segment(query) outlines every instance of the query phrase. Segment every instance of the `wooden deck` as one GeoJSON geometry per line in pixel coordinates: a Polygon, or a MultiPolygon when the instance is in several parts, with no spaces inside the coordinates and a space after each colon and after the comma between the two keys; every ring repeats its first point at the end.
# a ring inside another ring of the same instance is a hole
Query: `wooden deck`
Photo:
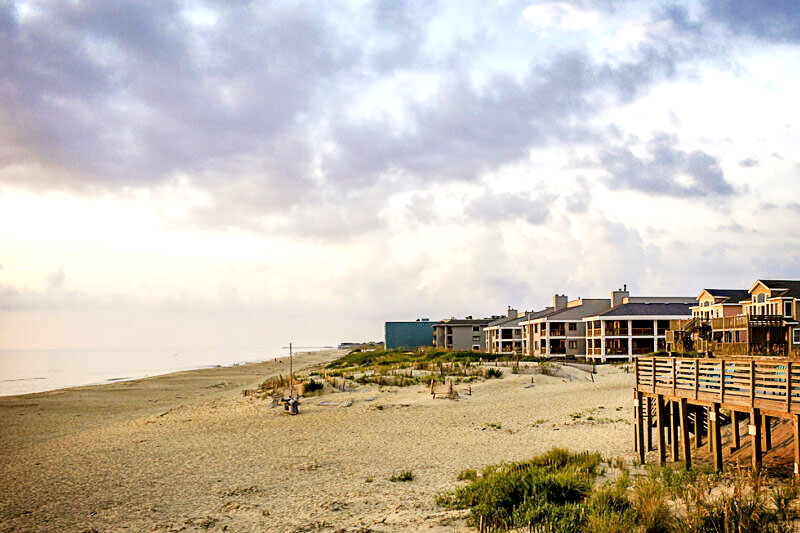
{"type": "Polygon", "coordinates": [[[743,416],[750,419],[746,430],[751,439],[753,469],[760,469],[762,461],[762,452],[771,449],[771,426],[776,419],[791,419],[794,429],[794,473],[798,473],[800,459],[800,361],[773,357],[735,357],[716,359],[702,358],[640,357],[635,360],[634,416],[635,428],[635,448],[641,463],[645,463],[646,451],[653,450],[652,429],[656,428],[660,463],[666,462],[668,444],[674,461],[682,454],[687,467],[691,464],[690,434],[696,448],[700,447],[704,432],[707,433],[709,448],[713,454],[715,467],[721,471],[723,463],[723,448],[720,428],[721,410],[730,411],[733,422],[731,428],[732,450],[740,447],[739,421],[743,416]]]}

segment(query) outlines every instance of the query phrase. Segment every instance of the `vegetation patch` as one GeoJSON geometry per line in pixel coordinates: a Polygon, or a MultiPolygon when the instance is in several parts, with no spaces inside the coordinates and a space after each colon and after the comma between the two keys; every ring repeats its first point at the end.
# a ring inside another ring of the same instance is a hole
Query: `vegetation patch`
{"type": "Polygon", "coordinates": [[[741,471],[725,477],[700,469],[686,470],[680,467],[653,467],[633,479],[623,459],[605,463],[597,453],[573,453],[559,448],[527,461],[486,467],[479,476],[474,470],[464,470],[457,478],[469,484],[437,496],[436,504],[451,509],[470,509],[468,524],[485,532],[520,529],[561,533],[583,532],[620,533],[633,531],[651,533],[777,533],[797,531],[798,509],[798,488],[794,483],[765,489],[760,481],[741,471]],[[595,487],[596,478],[607,468],[617,471],[616,479],[595,487]]]}
{"type": "Polygon", "coordinates": [[[389,477],[389,481],[394,482],[405,482],[412,481],[416,478],[412,471],[408,470],[404,470],[393,474],[389,477]]]}

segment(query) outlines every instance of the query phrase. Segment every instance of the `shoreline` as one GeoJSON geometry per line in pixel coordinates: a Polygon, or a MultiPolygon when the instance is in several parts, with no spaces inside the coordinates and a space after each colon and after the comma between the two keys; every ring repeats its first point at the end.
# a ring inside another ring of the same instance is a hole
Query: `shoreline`
{"type": "MultiPolygon", "coordinates": [[[[259,348],[209,349],[198,348],[175,351],[171,349],[155,350],[127,350],[121,349],[91,350],[0,350],[0,375],[0,388],[0,398],[90,386],[99,386],[117,382],[146,379],[180,372],[263,363],[286,357],[278,351],[259,348]],[[35,359],[19,366],[12,362],[14,358],[27,358],[29,351],[35,359]],[[125,359],[136,360],[133,364],[125,359]]],[[[325,351],[333,348],[320,348],[312,350],[307,349],[297,352],[325,351]]]]}

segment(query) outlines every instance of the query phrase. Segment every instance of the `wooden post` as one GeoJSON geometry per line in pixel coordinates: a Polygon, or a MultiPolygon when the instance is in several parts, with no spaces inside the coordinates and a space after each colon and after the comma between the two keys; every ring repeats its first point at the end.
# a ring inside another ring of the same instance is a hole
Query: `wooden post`
{"type": "Polygon", "coordinates": [[[643,424],[643,416],[642,393],[637,390],[634,405],[636,412],[637,439],[636,443],[638,453],[638,457],[640,464],[645,464],[645,454],[643,424]]]}
{"type": "Polygon", "coordinates": [[[675,462],[679,461],[679,433],[678,435],[679,420],[678,401],[672,401],[670,409],[671,411],[671,423],[672,443],[671,447],[672,453],[672,460],[675,462]]]}
{"type": "Polygon", "coordinates": [[[705,412],[703,407],[697,406],[695,408],[695,422],[694,426],[695,434],[695,447],[699,449],[702,445],[703,420],[705,412]]]}
{"type": "Polygon", "coordinates": [[[713,444],[714,456],[714,466],[716,470],[721,472],[723,469],[721,436],[719,420],[720,410],[719,412],[720,406],[718,403],[714,403],[709,417],[710,419],[712,429],[711,440],[713,444]]]}
{"type": "Polygon", "coordinates": [[[752,467],[754,472],[760,471],[762,463],[761,432],[761,416],[759,408],[752,408],[750,415],[750,424],[748,431],[751,437],[752,459],[752,467]]]}
{"type": "Polygon", "coordinates": [[[725,361],[720,359],[720,398],[719,403],[722,404],[724,403],[725,385],[725,361]]]}
{"type": "Polygon", "coordinates": [[[731,415],[732,419],[731,420],[732,441],[733,441],[729,451],[733,452],[739,449],[741,445],[740,434],[739,421],[737,416],[737,412],[732,410],[731,415]]]}
{"type": "Polygon", "coordinates": [[[646,430],[646,449],[648,452],[654,450],[652,435],[652,426],[653,428],[652,420],[653,422],[652,411],[653,406],[652,403],[652,399],[648,396],[646,399],[646,417],[647,421],[646,430]]]}
{"type": "Polygon", "coordinates": [[[794,461],[794,469],[793,469],[795,477],[800,477],[800,415],[792,415],[793,429],[793,439],[794,461]]]}
{"type": "Polygon", "coordinates": [[[676,358],[672,358],[672,381],[673,397],[676,396],[676,358]]]}
{"type": "Polygon", "coordinates": [[[750,398],[751,408],[753,408],[755,403],[755,361],[751,359],[750,364],[750,398]]]}
{"type": "Polygon", "coordinates": [[[656,395],[656,413],[657,433],[659,457],[659,465],[663,466],[666,462],[666,457],[664,425],[665,414],[664,409],[664,401],[662,395],[656,395]]]}
{"type": "Polygon", "coordinates": [[[772,447],[771,430],[771,418],[767,415],[762,414],[763,445],[763,451],[766,452],[770,451],[772,447]]]}
{"type": "Polygon", "coordinates": [[[665,398],[664,401],[665,420],[666,436],[666,443],[671,446],[672,444],[671,419],[671,402],[665,398]]]}
{"type": "Polygon", "coordinates": [[[700,360],[694,360],[694,399],[697,400],[699,391],[699,370],[700,360]]]}
{"type": "Polygon", "coordinates": [[[689,436],[688,404],[688,403],[686,398],[681,398],[679,403],[681,432],[681,445],[682,443],[685,466],[687,470],[691,468],[691,446],[689,436]]]}
{"type": "Polygon", "coordinates": [[[707,427],[708,451],[710,455],[713,454],[713,449],[714,451],[713,445],[714,441],[712,437],[713,431],[713,427],[711,419],[713,415],[713,410],[710,406],[706,408],[707,420],[707,427]]]}

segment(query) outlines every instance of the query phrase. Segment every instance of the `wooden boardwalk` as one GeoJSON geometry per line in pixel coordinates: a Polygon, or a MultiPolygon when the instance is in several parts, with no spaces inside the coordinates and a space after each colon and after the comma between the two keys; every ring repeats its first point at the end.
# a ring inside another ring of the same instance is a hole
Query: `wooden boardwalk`
{"type": "Polygon", "coordinates": [[[730,450],[737,450],[741,444],[739,421],[748,418],[747,434],[751,441],[752,466],[756,471],[761,468],[763,454],[772,448],[771,432],[773,423],[780,419],[789,419],[793,425],[794,473],[798,475],[800,460],[800,360],[766,357],[734,357],[718,359],[704,358],[640,357],[635,360],[634,415],[635,431],[634,443],[640,463],[644,464],[647,451],[654,450],[653,431],[655,427],[659,462],[666,463],[668,447],[673,461],[679,461],[681,454],[688,468],[691,464],[692,445],[696,448],[702,447],[703,433],[707,434],[707,445],[713,456],[715,469],[723,469],[723,446],[720,428],[722,419],[721,410],[729,411],[732,425],[730,450]]]}

